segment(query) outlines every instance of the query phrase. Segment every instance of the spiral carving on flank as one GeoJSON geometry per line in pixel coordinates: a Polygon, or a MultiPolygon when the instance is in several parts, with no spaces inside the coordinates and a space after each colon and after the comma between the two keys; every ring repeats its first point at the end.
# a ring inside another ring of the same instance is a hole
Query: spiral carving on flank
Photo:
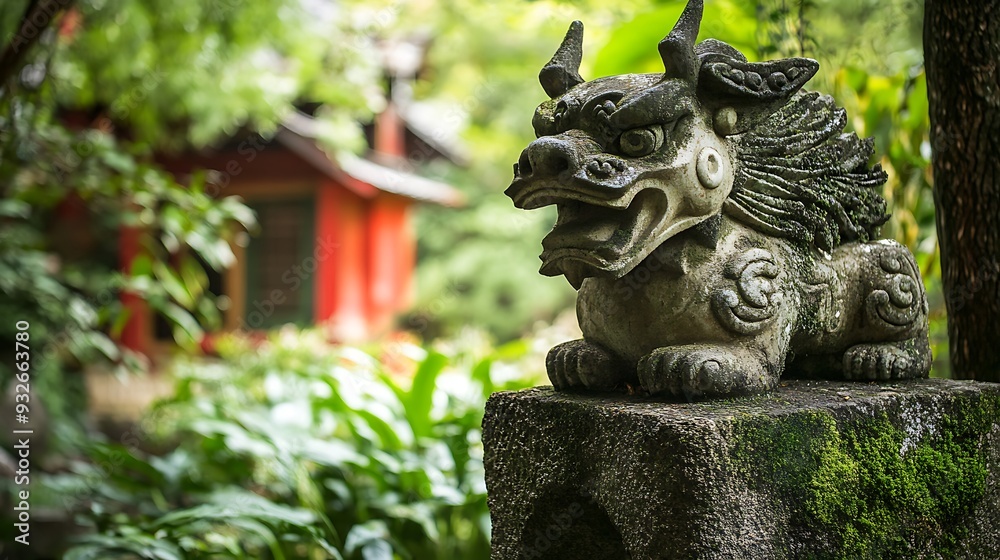
{"type": "Polygon", "coordinates": [[[927,311],[927,305],[919,275],[912,257],[900,250],[886,250],[879,255],[879,267],[886,276],[881,287],[872,291],[866,298],[866,314],[869,321],[899,328],[910,326],[927,311]]]}
{"type": "Polygon", "coordinates": [[[779,273],[779,268],[771,253],[763,249],[753,249],[736,257],[727,264],[724,277],[735,280],[735,289],[723,288],[714,293],[712,297],[712,306],[717,318],[726,328],[737,333],[746,335],[759,333],[774,320],[778,308],[783,300],[783,295],[777,288],[775,281],[779,273]]]}

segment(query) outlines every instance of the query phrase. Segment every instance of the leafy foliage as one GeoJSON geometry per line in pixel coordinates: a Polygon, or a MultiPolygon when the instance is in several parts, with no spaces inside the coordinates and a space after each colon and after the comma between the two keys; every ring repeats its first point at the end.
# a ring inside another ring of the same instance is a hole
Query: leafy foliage
{"type": "MultiPolygon", "coordinates": [[[[0,117],[0,182],[3,186],[2,217],[0,221],[0,314],[12,320],[0,327],[12,339],[15,319],[30,322],[33,339],[45,342],[35,345],[33,376],[52,413],[60,416],[65,410],[62,372],[99,358],[139,367],[139,357],[122,351],[113,341],[129,317],[118,296],[124,290],[148,301],[153,309],[167,315],[177,327],[178,340],[190,347],[200,336],[202,326],[218,325],[218,311],[206,294],[207,278],[198,259],[220,269],[234,260],[228,241],[238,228],[252,227],[254,216],[235,199],[212,200],[197,180],[185,188],[147,163],[135,159],[109,135],[98,131],[72,132],[52,122],[51,112],[18,98],[4,103],[0,117]],[[127,274],[119,273],[117,238],[122,227],[147,227],[146,256],[127,274]],[[86,157],[79,157],[75,150],[86,150],[86,157]]],[[[10,379],[11,372],[8,365],[0,366],[3,381],[10,379]]]]}
{"type": "Polygon", "coordinates": [[[117,443],[92,443],[86,451],[90,461],[74,463],[72,473],[45,477],[40,484],[77,513],[77,520],[94,530],[65,555],[68,559],[161,558],[271,558],[420,559],[487,558],[489,551],[489,523],[483,474],[480,428],[486,398],[495,390],[521,388],[532,382],[510,364],[526,355],[528,344],[519,341],[494,350],[443,348],[426,350],[403,342],[383,348],[383,362],[396,364],[394,371],[358,348],[329,346],[318,332],[284,330],[253,350],[246,339],[230,338],[221,343],[223,358],[213,363],[197,359],[177,364],[175,397],[163,402],[117,443]],[[160,454],[142,450],[169,448],[160,454]]]}
{"type": "Polygon", "coordinates": [[[63,107],[105,108],[106,124],[128,127],[133,144],[165,148],[206,145],[246,124],[266,134],[295,103],[304,99],[337,108],[320,115],[339,130],[332,136],[341,141],[339,147],[362,148],[358,118],[365,119],[384,105],[379,62],[365,52],[373,48],[374,38],[367,35],[375,14],[368,14],[355,2],[338,3],[338,7],[307,6],[303,3],[272,0],[250,2],[152,0],[78,0],[69,30],[50,47],[53,99],[63,107]],[[353,17],[343,17],[348,9],[353,17]]]}
{"type": "MultiPolygon", "coordinates": [[[[0,327],[12,339],[13,320],[29,321],[36,342],[31,369],[39,398],[58,423],[73,411],[81,411],[80,391],[64,392],[68,372],[104,359],[133,370],[141,369],[143,358],[118,347],[114,341],[130,318],[120,295],[144,300],[171,325],[175,340],[186,350],[195,350],[204,329],[219,328],[219,311],[208,291],[207,267],[220,271],[235,262],[231,247],[237,233],[254,227],[254,214],[237,199],[212,197],[219,190],[204,173],[178,180],[158,168],[151,154],[186,147],[202,147],[246,124],[266,132],[302,97],[337,106],[318,113],[331,146],[358,149],[363,141],[359,121],[383,104],[380,71],[365,51],[374,43],[367,33],[371,17],[359,9],[353,18],[339,18],[339,7],[318,14],[297,3],[269,0],[258,2],[141,2],[134,0],[76,1],[67,10],[28,19],[32,44],[18,31],[35,2],[16,0],[0,9],[0,38],[21,57],[0,88],[0,315],[13,319],[0,327]],[[119,240],[125,228],[134,230],[142,254],[127,271],[119,271],[119,240]]],[[[0,364],[0,383],[5,388],[11,377],[10,359],[0,364]]]]}

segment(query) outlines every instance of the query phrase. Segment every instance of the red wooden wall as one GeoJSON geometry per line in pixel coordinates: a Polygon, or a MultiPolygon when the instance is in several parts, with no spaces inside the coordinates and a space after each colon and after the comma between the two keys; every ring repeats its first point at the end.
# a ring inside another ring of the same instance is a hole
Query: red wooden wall
{"type": "MultiPolygon", "coordinates": [[[[278,197],[287,185],[308,182],[315,201],[315,246],[333,246],[331,253],[318,252],[314,283],[314,322],[327,328],[331,337],[340,340],[357,340],[371,337],[391,328],[394,317],[411,304],[416,245],[410,217],[411,199],[380,191],[349,177],[344,178],[350,185],[340,184],[287,149],[272,142],[261,150],[229,150],[213,155],[193,155],[161,161],[165,168],[180,177],[197,168],[225,170],[225,182],[218,191],[219,196],[242,195],[251,202],[260,189],[243,189],[250,184],[269,184],[267,199],[278,197]]],[[[152,340],[152,318],[145,304],[134,295],[124,294],[121,299],[133,314],[121,336],[121,342],[127,347],[147,353],[152,340]]],[[[396,157],[405,155],[405,127],[392,104],[376,119],[374,151],[396,157]]],[[[139,253],[140,232],[123,227],[120,242],[120,266],[126,271],[139,253]]]]}

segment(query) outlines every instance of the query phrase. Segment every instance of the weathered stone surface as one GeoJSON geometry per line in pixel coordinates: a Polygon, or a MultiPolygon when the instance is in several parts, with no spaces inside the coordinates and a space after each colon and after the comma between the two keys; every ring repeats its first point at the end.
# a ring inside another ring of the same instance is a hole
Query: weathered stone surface
{"type": "Polygon", "coordinates": [[[879,384],[789,380],[769,395],[734,401],[680,404],[647,398],[567,393],[545,388],[495,394],[488,403],[484,427],[486,474],[493,525],[493,560],[814,559],[1000,559],[1000,385],[931,379],[879,384]]]}

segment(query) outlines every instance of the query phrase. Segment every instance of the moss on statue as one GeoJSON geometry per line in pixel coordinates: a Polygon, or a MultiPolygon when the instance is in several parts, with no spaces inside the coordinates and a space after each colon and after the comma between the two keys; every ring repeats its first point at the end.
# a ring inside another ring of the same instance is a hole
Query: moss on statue
{"type": "Polygon", "coordinates": [[[817,560],[913,558],[933,552],[949,558],[967,530],[965,522],[986,492],[987,462],[981,439],[989,433],[1000,408],[1000,398],[994,395],[964,401],[953,410],[929,416],[926,411],[913,411],[913,417],[923,422],[904,426],[893,425],[884,410],[870,418],[839,427],[829,410],[778,417],[752,417],[735,423],[731,457],[736,468],[752,486],[769,484],[792,510],[790,518],[797,521],[796,531],[826,536],[816,540],[817,548],[799,557],[817,560]]]}
{"type": "Polygon", "coordinates": [[[997,560],[1000,554],[1000,384],[931,380],[879,384],[788,380],[770,394],[725,402],[669,403],[646,398],[590,395],[542,389],[492,396],[484,425],[485,462],[494,522],[494,553],[498,560],[521,560],[540,543],[550,549],[534,559],[595,558],[622,560],[753,558],[757,560],[911,560],[934,559],[997,560]],[[581,495],[594,515],[573,525],[572,537],[538,539],[537,529],[547,527],[581,495]],[[595,554],[597,540],[621,542],[629,554],[595,554]]]}

